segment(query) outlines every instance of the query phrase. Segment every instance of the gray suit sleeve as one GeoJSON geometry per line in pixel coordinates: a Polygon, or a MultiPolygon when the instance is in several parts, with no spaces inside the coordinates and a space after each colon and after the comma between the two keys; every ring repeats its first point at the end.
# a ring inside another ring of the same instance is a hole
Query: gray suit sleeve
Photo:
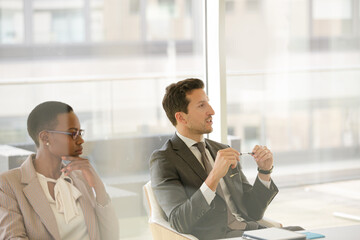
{"type": "Polygon", "coordinates": [[[192,196],[188,197],[174,165],[164,156],[166,155],[164,151],[157,151],[152,154],[150,161],[150,170],[152,183],[152,187],[159,204],[164,211],[172,227],[182,233],[191,233],[192,228],[202,217],[205,213],[211,209],[203,195],[200,189],[194,190],[195,192],[192,196]]]}
{"type": "Polygon", "coordinates": [[[244,202],[247,209],[249,217],[255,220],[259,220],[262,219],[267,208],[267,207],[278,193],[278,189],[272,180],[271,182],[270,189],[264,186],[257,177],[253,186],[249,184],[249,183],[244,174],[241,172],[242,179],[244,192],[244,202]]]}
{"type": "MultiPolygon", "coordinates": [[[[270,189],[269,189],[262,184],[257,177],[254,186],[250,184],[243,172],[239,163],[236,171],[239,172],[239,179],[229,177],[227,182],[231,185],[227,185],[228,188],[234,190],[231,193],[233,201],[239,201],[236,202],[237,206],[242,206],[246,209],[247,215],[250,219],[248,220],[260,220],[263,216],[267,207],[276,195],[278,193],[278,189],[272,180],[271,182],[270,189]],[[234,185],[241,185],[241,189],[240,187],[234,185]]],[[[230,146],[225,145],[209,140],[206,142],[210,145],[213,157],[215,159],[218,150],[223,149],[230,146]]]]}

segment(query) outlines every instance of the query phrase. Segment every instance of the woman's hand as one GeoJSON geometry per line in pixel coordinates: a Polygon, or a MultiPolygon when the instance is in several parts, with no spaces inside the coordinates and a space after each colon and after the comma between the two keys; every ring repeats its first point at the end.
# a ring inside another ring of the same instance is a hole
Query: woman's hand
{"type": "Polygon", "coordinates": [[[71,171],[76,170],[80,170],[89,185],[89,186],[94,187],[99,184],[99,180],[101,183],[101,180],[90,163],[88,159],[82,158],[80,157],[64,156],[63,155],[62,160],[69,161],[71,162],[61,170],[61,171],[65,173],[65,177],[69,175],[71,171]]]}
{"type": "Polygon", "coordinates": [[[94,188],[94,189],[96,193],[96,199],[99,204],[103,206],[107,204],[108,200],[106,191],[103,183],[93,167],[90,163],[88,159],[83,158],[79,157],[67,156],[63,156],[61,160],[70,161],[70,163],[62,169],[60,170],[65,173],[65,176],[68,176],[72,171],[76,170],[80,170],[82,173],[89,186],[94,188]]]}

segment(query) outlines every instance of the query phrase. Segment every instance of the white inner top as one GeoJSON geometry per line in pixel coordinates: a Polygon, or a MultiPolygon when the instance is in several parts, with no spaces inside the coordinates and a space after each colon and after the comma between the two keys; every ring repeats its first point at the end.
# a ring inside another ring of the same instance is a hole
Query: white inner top
{"type": "Polygon", "coordinates": [[[65,177],[63,173],[58,180],[47,178],[41,174],[37,172],[38,179],[53,212],[56,220],[60,235],[61,239],[66,240],[78,239],[79,240],[89,240],[88,232],[87,228],[81,207],[78,199],[81,195],[80,191],[74,186],[70,177],[65,177]],[[51,197],[48,186],[48,182],[52,182],[55,183],[54,193],[55,197],[55,200],[51,197]]]}

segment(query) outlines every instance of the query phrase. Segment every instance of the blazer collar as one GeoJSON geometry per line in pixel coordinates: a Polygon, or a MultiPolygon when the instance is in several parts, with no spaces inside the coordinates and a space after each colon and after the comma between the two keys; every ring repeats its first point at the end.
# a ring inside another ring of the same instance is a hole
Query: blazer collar
{"type": "Polygon", "coordinates": [[[191,151],[186,145],[177,135],[178,134],[174,134],[170,141],[171,141],[173,149],[179,157],[183,159],[194,171],[202,180],[203,181],[205,181],[207,177],[207,174],[202,166],[191,151]]]}
{"type": "Polygon", "coordinates": [[[21,175],[21,182],[25,184],[26,184],[30,183],[33,179],[37,177],[36,174],[35,167],[34,169],[33,161],[35,157],[35,154],[30,154],[20,167],[21,175]]]}
{"type": "MultiPolygon", "coordinates": [[[[197,143],[195,140],[189,138],[182,135],[177,131],[175,134],[183,141],[188,148],[190,148],[192,146],[197,143]]],[[[202,135],[200,142],[204,142],[205,143],[204,137],[202,135]]]]}
{"type": "MultiPolygon", "coordinates": [[[[204,181],[206,180],[207,176],[207,174],[202,166],[193,154],[189,148],[177,135],[178,134],[174,134],[172,138],[171,137],[172,146],[175,152],[186,162],[190,165],[190,166],[200,178],[204,181]]],[[[229,169],[228,173],[224,176],[224,179],[227,184],[231,184],[232,181],[231,181],[234,176],[238,175],[236,179],[239,179],[239,171],[236,167],[235,169],[229,168],[229,169]]],[[[221,149],[212,144],[208,139],[204,139],[206,146],[214,160],[216,159],[217,151],[221,149]]]]}
{"type": "Polygon", "coordinates": [[[20,167],[21,175],[21,182],[27,185],[23,189],[24,194],[29,201],[32,206],[34,210],[40,218],[42,222],[54,239],[60,239],[60,235],[58,229],[57,222],[46,197],[40,184],[37,178],[35,169],[33,163],[34,154],[31,154],[20,167]]]}
{"type": "MultiPolygon", "coordinates": [[[[24,187],[23,191],[33,208],[40,218],[42,222],[52,236],[56,239],[60,239],[60,236],[56,220],[51,208],[40,184],[37,178],[35,169],[33,164],[34,154],[31,154],[20,167],[21,175],[21,182],[28,185],[24,187]]],[[[85,221],[90,239],[98,239],[97,234],[96,221],[96,217],[94,211],[90,211],[90,209],[93,209],[89,201],[86,201],[83,195],[79,197],[79,202],[82,209],[85,221]]],[[[69,175],[73,182],[74,186],[78,188],[81,193],[83,194],[88,193],[87,188],[83,182],[73,172],[69,175]]]]}

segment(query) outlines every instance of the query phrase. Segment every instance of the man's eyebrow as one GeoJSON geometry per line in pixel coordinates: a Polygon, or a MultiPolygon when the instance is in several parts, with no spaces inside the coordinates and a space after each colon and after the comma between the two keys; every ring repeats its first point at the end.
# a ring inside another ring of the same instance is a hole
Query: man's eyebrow
{"type": "Polygon", "coordinates": [[[204,100],[201,100],[197,103],[204,103],[209,102],[209,99],[208,98],[204,100]]]}

